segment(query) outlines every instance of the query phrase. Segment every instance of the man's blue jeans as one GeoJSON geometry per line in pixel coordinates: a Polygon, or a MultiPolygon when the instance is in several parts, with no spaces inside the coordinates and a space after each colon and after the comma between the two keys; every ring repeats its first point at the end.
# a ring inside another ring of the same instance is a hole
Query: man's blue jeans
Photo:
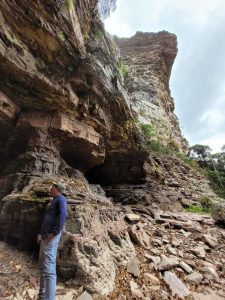
{"type": "Polygon", "coordinates": [[[58,245],[61,236],[61,232],[60,234],[55,237],[55,238],[48,242],[47,239],[41,241],[39,256],[40,281],[40,283],[39,298],[43,300],[54,300],[56,287],[56,260],[58,245]]]}

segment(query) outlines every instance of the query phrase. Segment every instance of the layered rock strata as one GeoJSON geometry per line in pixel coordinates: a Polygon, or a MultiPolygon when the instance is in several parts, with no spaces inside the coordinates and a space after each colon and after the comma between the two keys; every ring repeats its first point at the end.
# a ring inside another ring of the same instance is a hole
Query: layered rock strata
{"type": "Polygon", "coordinates": [[[12,243],[19,248],[30,250],[37,248],[36,238],[46,206],[49,200],[48,190],[54,180],[64,180],[67,187],[68,209],[68,220],[60,247],[58,264],[60,272],[67,278],[73,278],[92,291],[107,293],[113,289],[117,264],[123,264],[135,254],[128,234],[123,230],[126,226],[118,208],[113,207],[111,202],[98,187],[94,186],[92,191],[81,171],[97,182],[134,182],[145,177],[144,163],[147,153],[133,121],[129,99],[123,87],[118,65],[116,48],[105,32],[97,11],[97,1],[38,1],[32,4],[26,0],[9,2],[2,0],[0,5],[0,160],[0,239],[12,243]],[[82,234],[82,240],[76,240],[75,234],[82,234]]]}
{"type": "MultiPolygon", "coordinates": [[[[167,143],[174,140],[182,151],[186,146],[180,134],[177,121],[173,113],[173,102],[169,93],[168,83],[172,65],[176,52],[176,41],[174,36],[167,33],[151,34],[137,34],[134,40],[134,65],[129,65],[128,52],[131,51],[128,40],[127,54],[122,54],[130,69],[128,75],[127,83],[132,102],[123,86],[117,48],[105,32],[97,11],[97,1],[38,1],[31,4],[28,0],[14,1],[2,0],[0,5],[0,174],[0,239],[13,244],[22,249],[33,250],[37,248],[36,239],[46,207],[50,199],[48,191],[53,181],[63,181],[66,186],[66,194],[68,201],[68,218],[59,249],[58,265],[59,271],[64,278],[71,278],[90,292],[106,294],[113,290],[118,266],[125,266],[135,255],[135,249],[130,240],[139,237],[139,225],[133,228],[133,235],[128,230],[124,218],[126,213],[141,212],[150,221],[154,215],[151,208],[155,205],[170,207],[176,203],[181,209],[181,200],[196,201],[199,195],[211,193],[206,182],[174,158],[149,157],[138,129],[132,107],[140,114],[140,103],[134,108],[134,96],[146,103],[153,102],[143,121],[157,123],[161,117],[166,126],[160,133],[167,143]],[[89,184],[85,176],[92,182],[106,185],[107,197],[99,185],[89,184]],[[134,76],[134,87],[131,86],[131,75],[134,76]],[[143,72],[142,63],[148,71],[143,72]],[[151,117],[154,110],[157,117],[151,117]],[[119,204],[114,204],[110,196],[119,204]],[[202,186],[196,189],[201,181],[202,186]]],[[[146,246],[150,240],[146,233],[139,244],[146,246]]]]}
{"type": "MultiPolygon", "coordinates": [[[[107,195],[113,197],[114,201],[133,208],[136,211],[146,211],[146,214],[151,214],[151,207],[155,204],[165,209],[176,210],[180,210],[184,207],[188,207],[192,205],[197,205],[203,196],[207,197],[214,202],[217,202],[219,198],[212,190],[207,179],[196,170],[186,164],[178,158],[170,156],[152,155],[145,165],[147,175],[144,183],[134,185],[128,184],[117,184],[106,186],[104,188],[107,195]]],[[[222,217],[223,213],[223,209],[220,214],[222,217]]]]}
{"type": "MultiPolygon", "coordinates": [[[[30,165],[30,159],[33,160],[32,171],[51,175],[59,173],[60,160],[64,160],[67,164],[84,172],[89,171],[105,162],[107,168],[101,167],[102,178],[106,181],[134,181],[138,177],[143,177],[143,161],[145,157],[141,141],[134,126],[128,126],[133,117],[130,108],[129,100],[122,86],[117,64],[115,59],[113,43],[108,38],[98,17],[96,5],[98,1],[89,1],[84,5],[81,1],[71,2],[70,6],[67,1],[50,1],[47,5],[44,0],[31,5],[26,0],[19,2],[1,1],[0,6],[1,12],[0,17],[1,31],[0,66],[1,70],[0,85],[1,95],[0,99],[1,121],[0,133],[1,159],[0,164],[1,168],[0,177],[22,172],[24,167],[16,165],[12,161],[22,159],[26,165],[30,165]],[[124,172],[119,172],[110,165],[118,160],[122,170],[124,164],[124,172]],[[38,153],[46,153],[44,165],[40,162],[38,153]],[[135,168],[135,172],[127,176],[128,170],[135,168]],[[56,165],[50,167],[53,159],[56,165]],[[35,166],[34,159],[39,161],[35,166]],[[112,172],[107,172],[110,167],[112,172]],[[14,164],[13,168],[8,166],[14,164]]],[[[95,169],[95,178],[97,173],[95,169]]]]}
{"type": "MultiPolygon", "coordinates": [[[[73,178],[61,177],[66,187],[66,193],[68,201],[68,215],[59,248],[57,263],[58,271],[62,278],[67,279],[73,279],[74,283],[84,286],[90,291],[100,294],[107,294],[114,289],[116,272],[119,266],[126,266],[127,262],[135,256],[135,250],[129,236],[126,223],[124,219],[124,214],[119,207],[114,206],[109,198],[107,198],[100,186],[90,186],[86,180],[80,172],[73,173],[73,178]]],[[[59,180],[55,176],[50,180],[48,176],[40,180],[31,180],[21,193],[13,193],[5,197],[1,205],[0,218],[0,239],[13,244],[18,248],[26,251],[30,250],[39,249],[35,238],[39,232],[43,216],[48,203],[51,199],[48,194],[48,189],[53,180],[59,180]]]]}
{"type": "Polygon", "coordinates": [[[178,150],[185,151],[187,147],[187,142],[182,136],[179,125],[178,119],[174,112],[174,102],[169,89],[169,81],[173,64],[177,53],[177,39],[175,35],[164,31],[157,33],[149,33],[137,32],[133,37],[116,39],[120,49],[122,58],[122,62],[126,67],[127,71],[124,75],[125,83],[132,103],[132,107],[136,113],[140,123],[146,124],[150,124],[154,127],[156,136],[154,138],[167,145],[172,145],[176,143],[178,150]]]}

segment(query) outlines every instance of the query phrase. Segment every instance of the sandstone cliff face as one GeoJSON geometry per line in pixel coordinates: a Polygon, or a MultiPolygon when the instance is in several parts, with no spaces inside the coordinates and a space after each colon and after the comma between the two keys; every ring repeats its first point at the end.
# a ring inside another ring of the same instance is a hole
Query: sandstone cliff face
{"type": "Polygon", "coordinates": [[[105,32],[97,11],[97,1],[36,1],[31,5],[30,1],[4,1],[0,1],[0,188],[0,239],[15,244],[19,248],[30,250],[36,248],[36,235],[39,231],[43,213],[49,200],[48,189],[54,180],[63,180],[67,186],[68,210],[69,214],[61,246],[58,265],[64,277],[80,280],[88,289],[104,294],[113,289],[117,265],[126,263],[134,254],[134,249],[126,230],[126,225],[118,209],[112,206],[110,199],[106,198],[103,192],[95,186],[93,191],[81,172],[85,173],[92,181],[104,183],[140,181],[145,175],[144,164],[146,153],[136,127],[131,125],[133,118],[127,93],[123,88],[116,58],[116,49],[105,32]],[[73,238],[77,234],[82,234],[83,238],[79,243],[73,238]]]}
{"type": "MultiPolygon", "coordinates": [[[[0,93],[1,127],[0,131],[1,141],[1,171],[0,175],[6,186],[6,176],[18,173],[46,174],[53,175],[61,173],[60,167],[62,161],[66,162],[70,167],[79,169],[86,172],[104,163],[106,167],[100,167],[106,181],[135,180],[135,176],[142,176],[143,156],[139,138],[135,129],[127,127],[128,121],[132,118],[129,101],[126,93],[121,86],[120,78],[113,53],[113,48],[103,29],[101,22],[97,21],[98,16],[96,8],[97,1],[75,1],[70,6],[67,1],[48,1],[39,1],[30,6],[29,1],[1,1],[0,6],[1,37],[0,60],[1,74],[0,93]],[[122,173],[115,168],[111,168],[112,172],[104,171],[117,160],[121,161],[120,166],[125,165],[122,173]],[[128,171],[134,162],[136,166],[135,170],[136,174],[128,171]],[[125,157],[130,157],[129,162],[123,163],[125,157]]],[[[8,182],[8,191],[13,190],[8,182]]]]}
{"type": "Polygon", "coordinates": [[[59,250],[58,267],[63,277],[70,278],[90,291],[100,294],[107,294],[114,289],[116,272],[119,266],[126,266],[127,262],[135,256],[135,249],[129,236],[125,216],[127,212],[140,211],[149,221],[153,206],[176,207],[181,209],[181,200],[196,201],[199,195],[211,193],[206,182],[200,177],[175,159],[149,156],[136,125],[133,109],[140,114],[142,100],[144,116],[140,121],[156,124],[164,122],[159,135],[168,143],[174,139],[182,150],[186,145],[181,136],[177,120],[173,112],[173,102],[170,96],[168,85],[171,69],[176,53],[176,38],[168,33],[150,34],[138,34],[132,39],[119,41],[124,60],[130,69],[126,83],[131,99],[124,88],[122,79],[119,73],[119,62],[117,49],[105,32],[96,9],[97,1],[46,1],[42,0],[31,3],[27,0],[15,1],[0,1],[0,186],[0,239],[12,243],[22,249],[32,250],[36,248],[36,238],[49,197],[48,190],[53,181],[62,180],[66,186],[66,194],[68,201],[68,217],[59,250]],[[104,185],[107,196],[102,188],[97,183],[104,185]]]}
{"type": "Polygon", "coordinates": [[[125,81],[132,103],[132,107],[137,114],[137,118],[141,123],[154,125],[156,131],[156,138],[166,145],[176,143],[180,150],[185,151],[187,147],[187,142],[182,136],[177,117],[174,113],[174,102],[171,96],[169,86],[169,81],[174,60],[177,54],[177,40],[175,35],[164,31],[157,33],[147,33],[137,32],[132,38],[126,38],[116,39],[120,49],[123,63],[127,66],[127,73],[125,76],[125,81]]]}

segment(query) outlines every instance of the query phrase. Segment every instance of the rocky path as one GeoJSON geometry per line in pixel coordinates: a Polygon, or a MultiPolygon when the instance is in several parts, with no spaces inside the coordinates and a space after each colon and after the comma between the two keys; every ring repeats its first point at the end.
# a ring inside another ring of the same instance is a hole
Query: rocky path
{"type": "MultiPolygon", "coordinates": [[[[138,223],[131,226],[130,231],[130,235],[132,239],[137,245],[137,259],[132,261],[127,267],[121,270],[117,278],[116,288],[113,294],[105,299],[116,299],[120,300],[131,299],[144,299],[148,300],[169,299],[220,300],[225,299],[225,230],[221,228],[216,227],[211,217],[188,213],[162,213],[156,214],[155,219],[150,221],[140,219],[138,223]]],[[[130,215],[131,219],[135,220],[135,215],[130,215]]]]}
{"type": "MultiPolygon", "coordinates": [[[[217,227],[209,216],[183,212],[179,213],[163,212],[157,211],[152,219],[133,214],[127,214],[125,218],[129,225],[129,233],[132,240],[135,245],[137,254],[136,258],[130,261],[127,266],[120,266],[117,273],[115,290],[110,295],[103,297],[96,295],[92,297],[80,287],[73,289],[72,282],[58,283],[56,300],[70,300],[74,299],[83,300],[87,299],[112,300],[127,300],[134,299],[157,300],[182,299],[203,300],[225,300],[225,229],[217,227]]],[[[32,256],[18,251],[1,242],[0,251],[1,270],[0,275],[0,299],[37,299],[38,278],[37,261],[32,256]]]]}

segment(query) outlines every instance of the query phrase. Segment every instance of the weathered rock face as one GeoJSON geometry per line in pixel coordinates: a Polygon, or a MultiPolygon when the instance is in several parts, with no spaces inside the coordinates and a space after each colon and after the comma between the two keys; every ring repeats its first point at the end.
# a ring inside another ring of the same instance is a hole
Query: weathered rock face
{"type": "MultiPolygon", "coordinates": [[[[146,163],[145,165],[146,171],[146,179],[144,183],[134,185],[128,184],[115,184],[104,187],[107,195],[113,197],[114,201],[130,207],[136,211],[141,211],[151,215],[151,208],[154,204],[166,209],[179,210],[192,205],[198,204],[201,197],[205,196],[210,198],[214,202],[218,202],[218,196],[212,191],[206,178],[200,174],[195,170],[176,157],[156,155],[152,155],[146,163]]],[[[223,216],[223,211],[221,211],[219,215],[223,216]]]]}
{"type": "Polygon", "coordinates": [[[157,136],[160,141],[166,145],[176,143],[179,149],[185,151],[187,147],[187,141],[182,137],[178,120],[174,112],[174,102],[170,95],[169,82],[172,66],[177,53],[177,40],[175,35],[164,31],[157,33],[147,33],[137,32],[132,38],[122,38],[116,40],[120,48],[123,62],[127,67],[128,71],[125,80],[132,103],[132,107],[137,114],[138,120],[142,123],[150,124],[157,128],[157,136]]]}
{"type": "MultiPolygon", "coordinates": [[[[117,49],[107,35],[99,19],[96,7],[98,0],[90,1],[41,0],[31,4],[28,0],[14,1],[2,0],[0,4],[0,185],[0,239],[15,244],[18,248],[30,250],[36,248],[36,236],[39,231],[46,205],[50,199],[47,192],[53,181],[61,180],[65,183],[68,202],[68,218],[59,249],[58,267],[62,276],[73,279],[91,292],[106,294],[113,290],[118,266],[124,266],[135,257],[135,249],[130,239],[145,248],[149,247],[151,241],[148,234],[143,230],[145,224],[134,224],[129,231],[123,217],[129,213],[126,219],[135,222],[132,216],[134,212],[142,214],[147,222],[154,217],[156,223],[165,223],[162,217],[157,217],[152,210],[153,202],[166,208],[178,203],[180,209],[180,200],[195,201],[200,194],[209,193],[208,186],[196,173],[193,177],[190,169],[173,158],[149,157],[137,128],[131,105],[140,114],[140,101],[144,101],[145,113],[143,121],[154,123],[164,122],[166,126],[161,126],[160,137],[165,139],[166,143],[173,141],[177,143],[180,149],[185,149],[186,145],[180,134],[178,123],[173,111],[173,102],[170,96],[168,85],[171,69],[176,53],[176,38],[168,33],[150,34],[137,34],[133,39],[120,41],[123,57],[130,70],[127,83],[132,102],[124,88],[120,74],[117,49]],[[85,176],[92,182],[106,185],[108,196],[112,196],[119,205],[113,203],[111,198],[107,197],[100,186],[88,183],[85,176]],[[131,77],[135,78],[131,85],[131,77]]],[[[190,229],[190,223],[171,221],[171,226],[190,229]]],[[[155,243],[162,244],[156,238],[155,243]]],[[[173,247],[169,253],[175,253],[173,247]]],[[[132,289],[137,290],[134,283],[132,289]]]]}
{"type": "MultiPolygon", "coordinates": [[[[97,1],[88,1],[83,4],[80,0],[69,5],[67,1],[50,1],[47,5],[45,1],[40,1],[31,6],[27,0],[18,2],[1,1],[0,6],[1,11],[0,16],[1,33],[0,62],[1,73],[0,78],[0,114],[1,120],[0,135],[1,139],[0,144],[1,167],[0,176],[5,176],[23,172],[27,172],[53,175],[60,174],[60,163],[63,159],[70,167],[79,169],[86,172],[97,166],[101,165],[101,170],[94,170],[95,177],[102,173],[105,181],[134,181],[136,177],[143,177],[144,173],[142,168],[145,155],[140,139],[134,126],[127,126],[132,118],[128,97],[122,86],[114,53],[115,49],[105,33],[102,24],[97,19],[97,1]],[[119,172],[110,165],[120,161],[120,167],[124,172],[119,172]],[[99,31],[102,35],[101,39],[97,36],[99,31]],[[130,172],[126,177],[128,169],[135,170],[130,172]],[[110,167],[112,172],[107,172],[110,167]]],[[[7,191],[11,190],[10,186],[6,187],[7,191]]]]}
{"type": "MultiPolygon", "coordinates": [[[[86,180],[80,172],[73,173],[73,178],[61,177],[66,186],[66,193],[68,201],[68,215],[66,224],[59,247],[59,252],[57,264],[58,270],[62,277],[68,279],[72,278],[76,283],[85,286],[89,291],[101,294],[106,294],[114,290],[116,271],[119,266],[126,266],[127,262],[135,256],[135,250],[129,236],[123,213],[120,208],[113,205],[110,199],[106,198],[102,189],[98,186],[90,186],[86,180]]],[[[48,189],[51,183],[57,177],[50,178],[46,177],[41,180],[35,179],[28,184],[22,193],[14,193],[5,197],[0,212],[0,239],[17,246],[18,249],[31,250],[37,248],[36,237],[39,232],[43,215],[46,209],[46,205],[50,199],[48,195],[48,189]]]]}
{"type": "Polygon", "coordinates": [[[90,290],[104,294],[113,289],[117,265],[124,264],[134,256],[135,252],[126,229],[121,210],[115,207],[98,186],[90,186],[80,171],[86,174],[94,181],[103,183],[122,182],[134,182],[145,177],[144,163],[147,153],[133,121],[129,99],[123,87],[116,58],[116,49],[104,30],[103,26],[98,17],[97,1],[39,1],[31,5],[28,0],[21,1],[1,1],[0,6],[0,161],[0,239],[15,244],[19,249],[34,249],[36,245],[36,236],[39,231],[46,204],[49,200],[48,189],[54,180],[64,180],[67,186],[68,210],[68,218],[64,234],[60,245],[58,266],[62,275],[68,278],[72,277],[90,290]],[[76,240],[76,234],[82,234],[82,239],[76,240]]]}

